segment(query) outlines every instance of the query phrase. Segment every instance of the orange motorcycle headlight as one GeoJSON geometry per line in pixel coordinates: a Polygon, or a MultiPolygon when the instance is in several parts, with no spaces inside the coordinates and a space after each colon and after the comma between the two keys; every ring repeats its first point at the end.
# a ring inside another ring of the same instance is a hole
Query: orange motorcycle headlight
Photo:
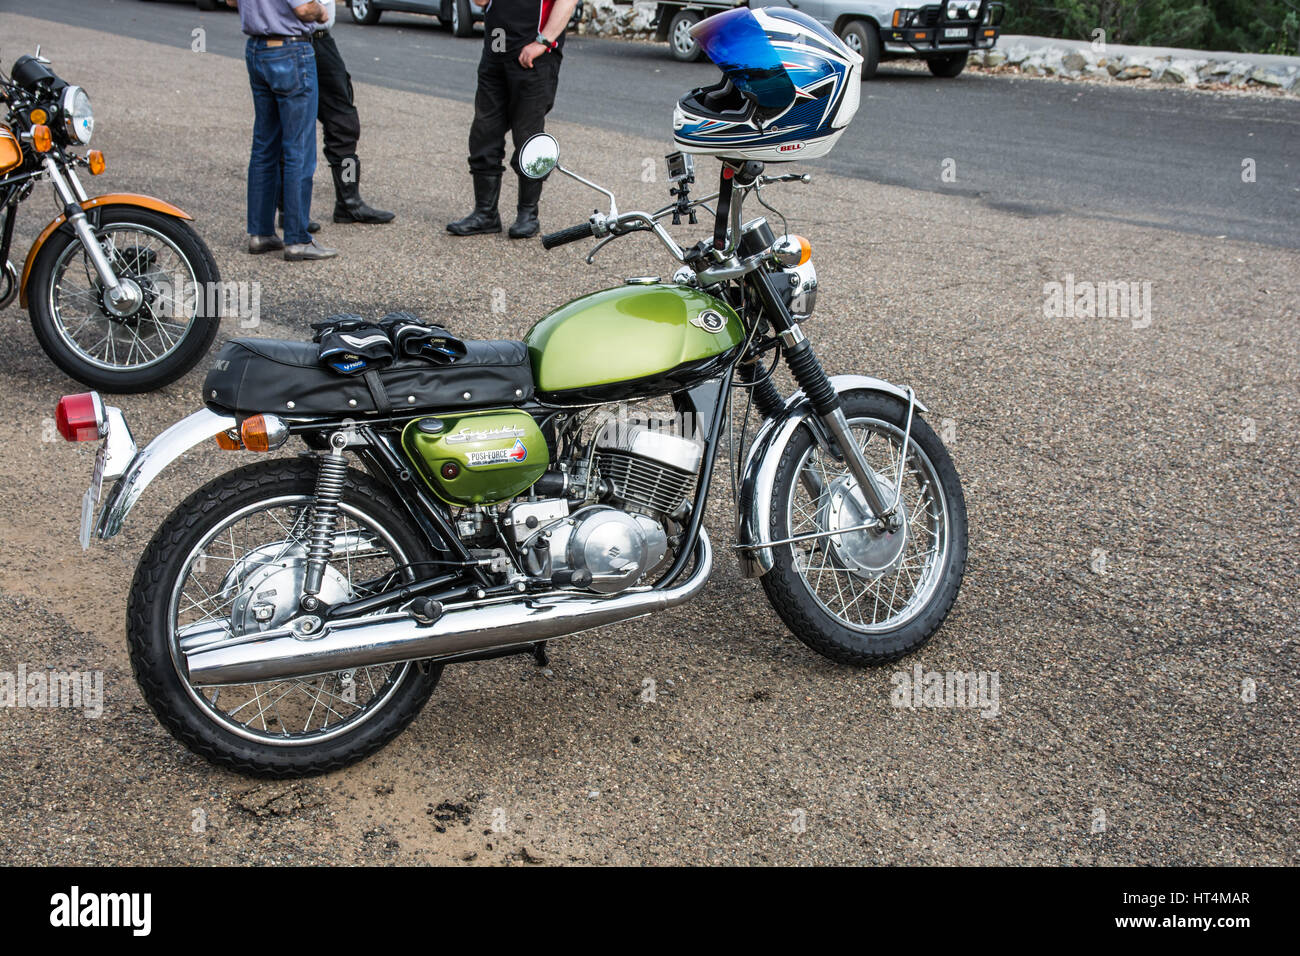
{"type": "Polygon", "coordinates": [[[87,157],[87,163],[90,173],[95,176],[99,175],[105,171],[106,167],[106,162],[102,152],[99,150],[90,150],[87,157]]]}
{"type": "Polygon", "coordinates": [[[48,152],[52,147],[52,136],[49,127],[43,124],[34,124],[31,130],[32,143],[35,150],[40,153],[48,152]]]}

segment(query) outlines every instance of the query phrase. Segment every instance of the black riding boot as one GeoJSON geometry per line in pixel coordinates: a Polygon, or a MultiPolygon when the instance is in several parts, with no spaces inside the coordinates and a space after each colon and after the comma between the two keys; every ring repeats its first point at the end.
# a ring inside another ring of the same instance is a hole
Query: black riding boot
{"type": "Polygon", "coordinates": [[[501,222],[498,210],[498,202],[502,178],[501,173],[487,173],[475,172],[473,176],[475,199],[475,208],[469,215],[446,226],[447,231],[455,235],[463,236],[487,233],[499,233],[501,229],[501,222]]]}
{"type": "Polygon", "coordinates": [[[543,181],[520,176],[518,192],[517,219],[508,231],[509,238],[515,239],[532,237],[539,232],[538,210],[543,181]]]}
{"type": "Polygon", "coordinates": [[[336,203],[333,215],[334,223],[384,223],[392,221],[395,217],[394,213],[373,208],[364,202],[359,193],[360,167],[359,157],[353,155],[344,159],[343,164],[331,167],[336,194],[336,203]],[[351,176],[345,176],[345,170],[351,163],[351,176]]]}

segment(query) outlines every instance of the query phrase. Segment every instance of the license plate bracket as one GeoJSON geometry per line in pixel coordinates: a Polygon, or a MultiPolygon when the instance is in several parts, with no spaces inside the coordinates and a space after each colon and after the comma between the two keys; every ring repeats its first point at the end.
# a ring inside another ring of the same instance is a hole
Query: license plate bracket
{"type": "Polygon", "coordinates": [[[84,551],[89,547],[96,509],[101,497],[104,474],[107,456],[107,432],[105,432],[105,438],[97,452],[91,482],[82,499],[79,540],[84,551]]]}

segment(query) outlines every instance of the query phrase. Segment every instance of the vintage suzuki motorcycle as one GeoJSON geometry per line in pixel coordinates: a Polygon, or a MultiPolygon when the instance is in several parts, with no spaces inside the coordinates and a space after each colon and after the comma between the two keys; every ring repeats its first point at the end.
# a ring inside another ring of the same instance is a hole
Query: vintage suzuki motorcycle
{"type": "Polygon", "coordinates": [[[692,201],[690,159],[674,153],[675,202],[655,212],[618,212],[613,194],[559,165],[556,140],[542,133],[525,144],[520,164],[529,176],[557,170],[606,194],[610,212],[542,239],[547,248],[593,236],[603,245],[639,231],[654,234],[682,266],[670,283],[647,277],[580,297],[539,320],[522,341],[468,342],[464,358],[442,367],[400,360],[365,381],[321,368],[314,344],[244,338],[226,344],[203,387],[207,407],[176,423],[138,453],[122,412],[90,393],[62,398],[56,420],[66,438],[103,441],[83,507],[83,543],[116,535],[143,490],[170,462],[200,441],[263,454],[300,438],[309,453],[242,465],[194,492],[162,524],[140,560],[128,602],[129,653],[143,694],[171,733],[199,754],[248,774],[293,775],[337,768],[374,752],[409,723],[432,692],[444,665],[530,651],[544,663],[548,640],[670,609],[701,594],[716,558],[701,520],[723,444],[730,444],[738,511],[736,555],[745,576],[758,576],[773,607],[800,641],[837,662],[880,665],[920,647],[941,624],[956,599],[968,554],[966,511],[958,474],[911,390],[861,375],[827,377],[802,328],[814,309],[816,279],[807,241],[741,215],[746,199],[798,175],[767,176],[762,162],[723,162],[718,194],[692,201]],[[714,216],[714,237],[682,249],[661,222],[704,209],[714,216]],[[783,397],[772,373],[783,358],[799,389],[783,397]],[[106,478],[117,478],[95,522],[96,504],[106,478]],[[763,419],[748,443],[751,410],[763,419]]]}
{"type": "Polygon", "coordinates": [[[159,388],[189,371],[206,353],[218,331],[219,308],[208,304],[220,278],[210,250],[189,224],[191,217],[179,208],[150,196],[118,193],[89,197],[75,171],[80,166],[96,176],[106,169],[102,152],[92,149],[84,158],[72,151],[90,143],[95,121],[86,92],[54,75],[38,51],[18,58],[7,77],[0,73],[0,97],[8,111],[0,131],[0,310],[17,298],[28,311],[39,344],[59,368],[78,381],[109,392],[139,392],[159,388]],[[32,194],[36,182],[43,177],[50,181],[61,210],[30,246],[20,277],[9,256],[18,206],[32,194]]]}

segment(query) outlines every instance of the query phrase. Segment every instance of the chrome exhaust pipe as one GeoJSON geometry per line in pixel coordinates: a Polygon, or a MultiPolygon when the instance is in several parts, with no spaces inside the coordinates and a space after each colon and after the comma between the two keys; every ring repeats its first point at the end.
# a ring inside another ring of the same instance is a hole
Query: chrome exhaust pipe
{"type": "Polygon", "coordinates": [[[406,614],[328,623],[315,637],[300,637],[286,627],[215,647],[199,647],[183,654],[190,683],[199,686],[242,684],[305,677],[348,669],[417,660],[445,661],[486,651],[506,650],[640,617],[684,603],[701,592],[712,571],[712,550],[707,534],[700,529],[695,565],[689,577],[679,585],[662,590],[642,591],[604,597],[566,594],[448,611],[433,624],[422,625],[406,614]]]}

